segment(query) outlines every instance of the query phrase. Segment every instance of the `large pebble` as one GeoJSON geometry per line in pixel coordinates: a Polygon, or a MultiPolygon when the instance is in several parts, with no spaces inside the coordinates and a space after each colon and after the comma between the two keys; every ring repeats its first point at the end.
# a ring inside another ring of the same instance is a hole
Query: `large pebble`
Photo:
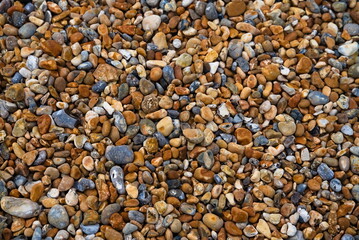
{"type": "Polygon", "coordinates": [[[105,155],[108,160],[120,165],[129,163],[133,162],[134,156],[133,152],[129,147],[125,146],[108,146],[106,149],[106,153],[105,155]]]}
{"type": "Polygon", "coordinates": [[[31,218],[39,215],[41,211],[41,206],[34,202],[28,199],[24,198],[18,198],[7,196],[5,196],[1,198],[1,209],[7,213],[16,217],[23,218],[31,218]]]}

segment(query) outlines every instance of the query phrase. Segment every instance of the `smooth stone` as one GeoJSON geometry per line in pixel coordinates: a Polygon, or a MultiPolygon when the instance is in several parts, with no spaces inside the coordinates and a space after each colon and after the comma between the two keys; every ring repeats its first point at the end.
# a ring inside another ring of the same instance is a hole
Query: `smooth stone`
{"type": "Polygon", "coordinates": [[[174,126],[171,117],[167,116],[159,121],[156,126],[158,132],[159,132],[164,136],[166,137],[170,135],[174,128],[174,126]]]}
{"type": "Polygon", "coordinates": [[[64,109],[57,111],[52,114],[52,117],[55,122],[57,126],[62,127],[68,128],[72,129],[76,127],[79,122],[78,119],[75,118],[66,113],[64,109]]]}
{"type": "Polygon", "coordinates": [[[205,10],[205,14],[208,20],[212,21],[213,20],[217,19],[218,17],[218,13],[214,4],[215,3],[209,2],[206,7],[205,10]]]}
{"type": "Polygon", "coordinates": [[[183,134],[186,138],[189,141],[195,144],[197,144],[201,143],[204,139],[204,134],[201,130],[197,129],[185,129],[184,131],[183,129],[183,134]]]}
{"type": "Polygon", "coordinates": [[[296,124],[292,121],[288,121],[290,122],[280,122],[278,123],[278,127],[281,133],[285,136],[289,136],[294,134],[296,130],[296,124]]]}
{"type": "Polygon", "coordinates": [[[50,224],[59,229],[63,229],[67,227],[69,224],[69,217],[67,212],[65,208],[61,205],[54,205],[50,210],[48,214],[48,220],[50,224]]]}
{"type": "Polygon", "coordinates": [[[7,213],[13,216],[21,218],[31,218],[39,215],[41,211],[41,206],[34,202],[29,199],[23,198],[18,198],[6,196],[5,196],[1,198],[1,209],[7,213]]]}
{"type": "Polygon", "coordinates": [[[146,79],[141,79],[139,83],[139,88],[142,94],[147,95],[151,94],[155,89],[155,85],[150,81],[146,79]]]}
{"type": "Polygon", "coordinates": [[[101,80],[97,82],[92,86],[92,91],[96,93],[100,93],[103,92],[107,85],[107,83],[105,81],[101,80]]]}
{"type": "Polygon", "coordinates": [[[125,164],[133,162],[134,158],[133,150],[126,146],[109,146],[106,149],[106,151],[105,155],[108,160],[120,165],[123,164],[125,164]]]}
{"type": "Polygon", "coordinates": [[[133,232],[138,230],[138,227],[135,225],[131,223],[126,223],[125,227],[123,228],[122,232],[126,235],[133,233],[133,232]]]}
{"type": "Polygon", "coordinates": [[[19,28],[18,33],[21,38],[25,39],[29,38],[34,35],[35,31],[36,33],[37,26],[35,24],[31,23],[26,23],[21,27],[19,28]]]}
{"type": "Polygon", "coordinates": [[[176,61],[176,65],[177,65],[183,68],[186,67],[190,66],[192,62],[192,57],[191,55],[187,53],[184,53],[182,54],[178,57],[176,61]]]}
{"type": "Polygon", "coordinates": [[[330,180],[334,178],[334,172],[329,168],[327,164],[323,163],[321,163],[318,168],[318,170],[317,168],[318,173],[323,180],[330,180]]]}
{"type": "Polygon", "coordinates": [[[142,26],[145,31],[154,31],[158,29],[160,25],[161,21],[161,20],[160,16],[156,15],[150,15],[145,17],[142,22],[142,26]]]}
{"type": "Polygon", "coordinates": [[[88,225],[84,226],[86,225],[80,224],[80,227],[83,232],[88,235],[90,235],[94,234],[98,232],[100,227],[100,224],[88,225]]]}
{"type": "Polygon", "coordinates": [[[314,105],[323,105],[329,102],[329,100],[328,96],[327,96],[322,93],[318,91],[311,91],[308,96],[309,101],[314,105]]]}
{"type": "Polygon", "coordinates": [[[359,185],[358,184],[354,186],[351,191],[353,196],[356,201],[359,201],[359,185]]]}
{"type": "Polygon", "coordinates": [[[113,166],[110,171],[110,175],[111,181],[117,190],[119,194],[125,194],[126,190],[125,192],[124,177],[124,173],[122,168],[118,166],[113,166]]]}
{"type": "Polygon", "coordinates": [[[206,226],[215,231],[219,231],[223,226],[224,222],[223,219],[214,214],[210,213],[208,213],[204,215],[202,221],[203,219],[203,222],[206,226]]]}
{"type": "Polygon", "coordinates": [[[341,240],[355,240],[356,238],[355,239],[352,235],[348,234],[344,234],[341,238],[341,240]]]}
{"type": "Polygon", "coordinates": [[[340,46],[339,47],[338,49],[339,53],[343,54],[345,56],[350,56],[358,52],[359,46],[359,44],[356,42],[351,42],[353,43],[344,44],[340,46]]]}
{"type": "Polygon", "coordinates": [[[359,35],[359,24],[355,23],[348,23],[344,25],[343,29],[347,31],[350,34],[348,35],[355,36],[359,35]]]}
{"type": "Polygon", "coordinates": [[[330,187],[333,191],[338,192],[340,192],[342,189],[342,185],[339,179],[334,178],[334,180],[333,178],[330,182],[330,187]]]}
{"type": "Polygon", "coordinates": [[[233,58],[234,59],[236,59],[242,55],[242,51],[244,46],[244,43],[241,41],[237,39],[234,39],[229,42],[228,51],[229,56],[233,58]]]}
{"type": "Polygon", "coordinates": [[[351,66],[350,67],[348,70],[348,75],[351,77],[355,78],[359,78],[359,63],[355,64],[351,66]]]}
{"type": "Polygon", "coordinates": [[[114,121],[114,125],[116,126],[120,133],[125,133],[127,129],[127,125],[126,120],[122,113],[118,111],[115,111],[113,114],[114,121]]]}
{"type": "Polygon", "coordinates": [[[256,228],[259,233],[261,233],[266,237],[270,239],[271,237],[271,232],[268,224],[265,220],[261,219],[260,218],[257,224],[256,228]]]}
{"type": "Polygon", "coordinates": [[[18,11],[14,11],[12,14],[12,22],[15,27],[20,27],[25,24],[27,16],[23,13],[18,11]]]}
{"type": "Polygon", "coordinates": [[[132,220],[136,221],[140,223],[144,223],[145,219],[145,215],[142,213],[138,211],[132,210],[131,209],[128,213],[128,216],[130,220],[132,220]]]}

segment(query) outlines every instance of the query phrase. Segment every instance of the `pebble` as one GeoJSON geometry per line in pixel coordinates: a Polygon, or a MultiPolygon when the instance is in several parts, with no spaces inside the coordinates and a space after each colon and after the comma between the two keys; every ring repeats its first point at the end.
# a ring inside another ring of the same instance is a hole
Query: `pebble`
{"type": "Polygon", "coordinates": [[[332,180],[330,179],[334,178],[334,172],[329,168],[327,164],[323,163],[321,163],[318,168],[318,170],[317,168],[318,173],[323,180],[332,180]]]}
{"type": "Polygon", "coordinates": [[[124,173],[121,167],[117,166],[115,166],[111,168],[110,172],[111,182],[112,182],[114,186],[117,190],[119,194],[124,194],[125,192],[124,177],[124,173]]]}
{"type": "Polygon", "coordinates": [[[19,198],[7,196],[3,196],[0,201],[1,209],[7,213],[13,216],[21,218],[25,218],[25,219],[34,217],[39,215],[41,211],[41,206],[37,204],[37,203],[25,198],[19,198]]]}
{"type": "Polygon", "coordinates": [[[161,20],[160,16],[156,15],[152,15],[145,17],[142,22],[143,28],[146,31],[154,31],[158,29],[160,25],[161,21],[161,20]]]}
{"type": "Polygon", "coordinates": [[[206,226],[215,231],[217,231],[222,227],[224,223],[223,220],[216,215],[212,213],[208,213],[203,216],[203,221],[206,226]]]}
{"type": "Polygon", "coordinates": [[[322,93],[318,91],[313,91],[309,93],[308,98],[310,102],[314,105],[323,105],[329,102],[329,98],[325,95],[322,93]]]}
{"type": "Polygon", "coordinates": [[[37,28],[35,24],[31,23],[26,23],[20,27],[18,31],[19,36],[24,39],[27,39],[34,35],[35,32],[37,28]]]}
{"type": "Polygon", "coordinates": [[[71,116],[64,110],[61,110],[54,112],[52,115],[53,120],[55,121],[56,125],[60,127],[71,128],[75,128],[78,123],[78,120],[75,118],[71,116]]]}
{"type": "Polygon", "coordinates": [[[67,227],[69,224],[69,217],[67,212],[65,208],[61,205],[54,205],[50,210],[47,217],[50,224],[55,227],[59,229],[63,229],[67,227]]]}
{"type": "Polygon", "coordinates": [[[112,161],[117,164],[125,164],[133,162],[134,158],[134,156],[133,151],[126,146],[108,146],[106,149],[106,158],[110,161],[112,161]]]}
{"type": "Polygon", "coordinates": [[[359,168],[358,125],[359,67],[358,62],[359,6],[356,1],[259,1],[197,1],[191,0],[91,1],[16,1],[4,0],[0,2],[1,56],[0,111],[0,239],[59,239],[91,240],[144,239],[356,239],[358,230],[356,222],[359,197],[358,178],[359,168]]]}

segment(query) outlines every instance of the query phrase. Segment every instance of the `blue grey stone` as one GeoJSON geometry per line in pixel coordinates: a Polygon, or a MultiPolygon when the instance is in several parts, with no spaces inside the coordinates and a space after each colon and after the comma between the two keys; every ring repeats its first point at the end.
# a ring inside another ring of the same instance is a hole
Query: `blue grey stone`
{"type": "Polygon", "coordinates": [[[289,237],[288,240],[305,240],[304,236],[302,231],[297,231],[296,235],[292,237],[289,237]]]}
{"type": "Polygon", "coordinates": [[[78,191],[83,192],[86,190],[91,189],[95,189],[95,184],[92,180],[85,178],[81,178],[79,181],[75,182],[74,186],[78,191]]]}
{"type": "Polygon", "coordinates": [[[99,231],[100,225],[99,224],[91,225],[86,225],[80,224],[80,227],[83,232],[88,235],[94,234],[98,232],[99,231]]]}
{"type": "Polygon", "coordinates": [[[90,70],[93,66],[91,62],[87,61],[88,62],[84,62],[80,64],[77,68],[77,69],[82,70],[90,70]]]}
{"type": "Polygon", "coordinates": [[[61,127],[70,128],[72,129],[76,127],[76,126],[79,122],[78,119],[75,118],[66,113],[64,109],[57,111],[52,114],[52,116],[57,126],[61,127]]]}
{"type": "Polygon", "coordinates": [[[18,33],[20,37],[21,38],[25,39],[29,38],[35,34],[37,27],[35,24],[28,22],[30,23],[26,23],[19,28],[18,33]]]}
{"type": "Polygon", "coordinates": [[[69,217],[67,212],[65,208],[61,205],[54,205],[50,210],[47,217],[50,224],[59,229],[63,229],[67,227],[69,224],[69,217]]]}
{"type": "Polygon", "coordinates": [[[131,73],[132,74],[128,74],[126,78],[126,80],[127,84],[131,87],[137,87],[139,85],[139,81],[140,81],[135,75],[131,73]]]}
{"type": "Polygon", "coordinates": [[[128,216],[130,220],[132,220],[136,221],[140,223],[144,223],[145,219],[145,215],[142,213],[138,211],[132,210],[131,209],[128,213],[128,216]]]}
{"type": "Polygon", "coordinates": [[[306,190],[307,186],[306,184],[299,184],[297,187],[297,191],[300,193],[302,193],[306,190]]]}
{"type": "Polygon", "coordinates": [[[13,77],[12,76],[11,82],[15,84],[17,83],[21,83],[23,79],[23,76],[18,72],[16,72],[13,77]]]}
{"type": "Polygon", "coordinates": [[[155,132],[153,136],[156,138],[157,138],[159,146],[162,147],[166,145],[167,143],[168,145],[168,140],[159,132],[155,132]]]}
{"type": "Polygon", "coordinates": [[[308,96],[308,98],[312,105],[323,105],[329,102],[329,100],[328,96],[327,96],[322,93],[318,91],[311,91],[308,96]]]}
{"type": "Polygon", "coordinates": [[[196,80],[197,81],[192,82],[189,87],[189,89],[191,93],[195,92],[195,90],[197,90],[201,84],[200,82],[196,80]]]}
{"type": "Polygon", "coordinates": [[[344,234],[341,238],[341,240],[355,240],[353,236],[349,234],[344,234]]]}
{"type": "Polygon", "coordinates": [[[115,162],[117,164],[125,164],[133,162],[134,158],[134,156],[133,152],[129,147],[125,146],[109,146],[106,148],[106,152],[105,155],[108,160],[111,161],[115,162]]]}
{"type": "Polygon", "coordinates": [[[347,31],[351,36],[355,36],[359,35],[359,24],[355,23],[348,23],[344,25],[343,29],[347,31]]]}
{"type": "Polygon", "coordinates": [[[81,60],[84,62],[88,60],[89,56],[89,55],[88,51],[83,50],[82,52],[81,50],[81,60]]]}
{"type": "Polygon", "coordinates": [[[118,111],[115,111],[113,114],[114,120],[114,124],[118,129],[120,133],[125,133],[127,129],[127,124],[125,119],[122,113],[118,111]]]}
{"type": "Polygon", "coordinates": [[[150,193],[146,190],[141,190],[143,191],[139,191],[138,199],[141,205],[145,205],[150,203],[152,199],[152,197],[150,193]]]}
{"type": "Polygon", "coordinates": [[[136,145],[142,145],[143,143],[147,138],[147,137],[141,134],[137,134],[133,139],[133,143],[136,145]]]}
{"type": "Polygon", "coordinates": [[[234,39],[229,42],[228,51],[228,53],[231,58],[235,59],[239,58],[242,54],[243,46],[244,48],[244,43],[238,39],[234,39]]]}
{"type": "Polygon", "coordinates": [[[211,3],[208,3],[205,9],[205,14],[208,20],[214,20],[218,18],[218,13],[214,4],[215,3],[209,2],[211,3]]]}
{"type": "Polygon", "coordinates": [[[24,12],[27,14],[33,12],[35,10],[35,6],[31,3],[27,3],[24,7],[24,12]]]}
{"type": "Polygon", "coordinates": [[[160,1],[161,0],[146,0],[147,5],[151,7],[154,7],[158,6],[158,5],[160,1]]]}
{"type": "Polygon", "coordinates": [[[126,223],[126,224],[122,231],[123,233],[123,234],[127,235],[132,233],[138,230],[138,227],[135,225],[131,223],[126,223]]]}
{"type": "MultiPolygon", "coordinates": [[[[27,178],[21,175],[17,175],[14,177],[14,181],[17,187],[24,185],[27,181],[27,178]]],[[[0,185],[0,190],[1,188],[1,184],[0,185]]],[[[1,197],[1,193],[0,194],[0,199],[1,197]]],[[[0,182],[1,183],[1,180],[0,182]]],[[[0,191],[1,192],[1,189],[0,191]]]]}
{"type": "Polygon", "coordinates": [[[131,138],[135,137],[136,135],[139,131],[140,127],[137,125],[132,125],[128,126],[128,127],[126,131],[126,134],[125,135],[131,138]]]}
{"type": "Polygon", "coordinates": [[[341,127],[341,132],[346,135],[350,136],[354,134],[354,130],[352,129],[350,125],[343,125],[342,129],[341,127]]]}
{"type": "Polygon", "coordinates": [[[174,69],[170,66],[168,65],[164,67],[162,71],[163,77],[165,79],[167,83],[171,83],[171,81],[175,78],[174,73],[174,69]]]}
{"type": "Polygon", "coordinates": [[[129,91],[129,85],[126,83],[124,83],[120,85],[118,89],[118,96],[119,100],[121,100],[125,98],[127,95],[128,97],[129,91]]]}
{"type": "Polygon", "coordinates": [[[352,189],[352,191],[351,191],[353,196],[356,201],[359,201],[359,185],[355,185],[352,189]]]}
{"type": "Polygon", "coordinates": [[[333,191],[338,192],[340,192],[342,189],[342,185],[339,179],[334,178],[334,180],[333,178],[330,182],[330,187],[333,191]]]}
{"type": "Polygon", "coordinates": [[[185,199],[185,195],[183,191],[179,189],[172,189],[168,191],[168,196],[175,197],[179,199],[179,200],[183,200],[185,199]]]}
{"type": "Polygon", "coordinates": [[[235,63],[236,63],[238,67],[240,67],[242,71],[246,73],[247,72],[251,69],[250,68],[248,61],[241,57],[240,57],[236,59],[235,63]]]}
{"type": "Polygon", "coordinates": [[[195,7],[195,11],[199,16],[203,16],[205,14],[206,4],[207,6],[206,2],[198,1],[196,1],[195,7]]]}
{"type": "Polygon", "coordinates": [[[101,80],[97,82],[92,86],[92,91],[96,93],[100,93],[103,92],[107,85],[107,83],[105,81],[101,80]]]}
{"type": "Polygon", "coordinates": [[[19,28],[20,27],[25,24],[27,16],[23,13],[18,11],[14,11],[12,14],[12,22],[14,26],[19,28]]]}
{"type": "Polygon", "coordinates": [[[40,151],[37,157],[33,163],[34,166],[36,166],[44,163],[45,161],[47,156],[47,152],[45,150],[41,150],[43,151],[40,151]]]}
{"type": "Polygon", "coordinates": [[[32,237],[31,240],[42,240],[42,231],[40,227],[36,227],[35,229],[32,237]]]}
{"type": "Polygon", "coordinates": [[[265,136],[261,135],[258,136],[258,137],[254,139],[254,145],[257,146],[262,146],[267,145],[269,141],[265,136]]]}
{"type": "Polygon", "coordinates": [[[358,97],[359,95],[359,88],[353,88],[352,93],[356,96],[358,97]]]}
{"type": "Polygon", "coordinates": [[[3,181],[5,180],[0,179],[0,199],[8,194],[8,193],[5,182],[3,181]]]}
{"type": "Polygon", "coordinates": [[[166,181],[167,184],[169,189],[175,189],[180,188],[181,184],[181,180],[179,179],[170,179],[166,181]]]}
{"type": "Polygon", "coordinates": [[[29,70],[34,71],[32,70],[38,69],[38,65],[39,61],[38,57],[31,55],[29,55],[27,59],[26,66],[27,66],[29,70]]]}
{"type": "Polygon", "coordinates": [[[79,30],[83,35],[91,41],[95,40],[93,39],[98,39],[99,36],[97,32],[94,30],[90,28],[86,28],[80,27],[79,30]]]}
{"type": "Polygon", "coordinates": [[[323,180],[330,180],[334,178],[334,172],[329,168],[327,164],[323,163],[321,163],[317,169],[318,173],[323,180]]]}
{"type": "Polygon", "coordinates": [[[120,194],[124,194],[126,193],[125,189],[124,180],[124,173],[122,168],[118,166],[113,166],[110,171],[110,175],[111,181],[118,192],[120,194]]]}

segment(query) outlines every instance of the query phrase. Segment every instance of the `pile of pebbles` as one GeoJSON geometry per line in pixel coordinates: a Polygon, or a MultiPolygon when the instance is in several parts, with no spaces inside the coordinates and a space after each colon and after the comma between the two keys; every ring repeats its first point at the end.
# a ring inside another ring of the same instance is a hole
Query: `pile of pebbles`
{"type": "Polygon", "coordinates": [[[359,240],[359,56],[359,2],[355,0],[326,1],[224,0],[52,0],[13,1],[1,0],[0,8],[0,239],[61,240],[65,239],[86,240],[158,239],[163,240],[232,239],[359,240]]]}

